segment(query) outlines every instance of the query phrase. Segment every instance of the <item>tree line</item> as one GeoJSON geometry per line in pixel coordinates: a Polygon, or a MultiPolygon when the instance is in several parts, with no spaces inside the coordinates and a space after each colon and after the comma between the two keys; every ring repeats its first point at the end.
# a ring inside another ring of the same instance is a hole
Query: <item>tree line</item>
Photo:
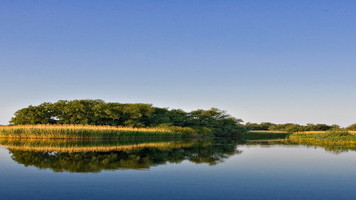
{"type": "Polygon", "coordinates": [[[215,108],[207,110],[200,109],[186,112],[181,109],[172,109],[156,107],[150,104],[136,103],[119,103],[111,102],[107,103],[102,100],[61,100],[54,103],[46,102],[36,106],[31,106],[18,110],[10,122],[11,125],[31,124],[72,124],[95,125],[127,126],[132,127],[190,127],[201,133],[210,132],[217,136],[225,136],[238,135],[247,131],[256,130],[281,131],[290,132],[317,131],[325,131],[341,129],[352,130],[356,130],[356,124],[343,128],[337,125],[317,124],[313,124],[301,125],[293,123],[277,124],[268,122],[258,123],[247,123],[243,125],[242,120],[233,117],[225,112],[215,108]]]}
{"type": "Polygon", "coordinates": [[[323,131],[338,130],[342,129],[351,130],[356,130],[356,124],[354,124],[345,128],[341,128],[339,125],[315,124],[311,124],[303,125],[291,123],[280,124],[276,124],[268,122],[256,123],[250,123],[250,122],[245,124],[246,129],[249,130],[260,130],[277,131],[294,132],[315,131],[323,131]]]}
{"type": "Polygon", "coordinates": [[[13,125],[30,124],[72,124],[95,125],[130,126],[131,127],[155,127],[164,126],[191,127],[198,131],[205,132],[211,131],[215,136],[226,136],[237,135],[245,131],[245,127],[241,124],[242,120],[235,118],[216,108],[212,108],[208,110],[199,109],[190,112],[186,112],[180,109],[172,109],[155,107],[150,104],[134,103],[135,104],[115,103],[111,102],[107,103],[102,100],[61,100],[54,103],[46,102],[36,106],[30,106],[21,109],[16,112],[14,116],[9,123],[13,125]]]}

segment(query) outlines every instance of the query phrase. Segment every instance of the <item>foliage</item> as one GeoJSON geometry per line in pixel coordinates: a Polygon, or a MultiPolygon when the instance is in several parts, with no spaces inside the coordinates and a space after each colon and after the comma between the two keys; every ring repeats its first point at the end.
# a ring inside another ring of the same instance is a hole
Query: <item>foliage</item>
{"type": "Polygon", "coordinates": [[[270,127],[275,125],[277,125],[269,122],[264,122],[257,124],[259,123],[251,123],[249,122],[245,124],[246,129],[249,130],[269,130],[270,127]]]}
{"type": "MultiPolygon", "coordinates": [[[[106,138],[129,137],[189,137],[194,136],[198,134],[193,128],[185,127],[172,127],[160,128],[156,127],[148,128],[121,127],[107,126],[79,125],[78,125],[17,125],[13,126],[6,126],[0,127],[0,137],[11,138],[31,138],[62,139],[85,138],[106,138]]],[[[203,132],[198,133],[203,136],[203,132]]]]}
{"type": "MultiPolygon", "coordinates": [[[[291,133],[296,132],[315,131],[322,131],[337,130],[341,128],[337,125],[316,124],[312,124],[302,125],[291,123],[279,124],[275,124],[268,122],[264,122],[259,124],[257,123],[246,123],[245,126],[247,130],[260,130],[279,131],[283,131],[291,133]]],[[[356,125],[355,128],[356,130],[356,125]]]]}
{"type": "Polygon", "coordinates": [[[216,108],[205,110],[200,109],[188,112],[178,109],[170,110],[166,108],[161,108],[155,107],[150,104],[143,104],[139,103],[133,104],[111,103],[107,103],[101,100],[73,100],[69,101],[61,100],[54,103],[43,103],[37,106],[31,106],[18,110],[10,122],[12,125],[33,124],[70,124],[93,125],[104,125],[134,127],[155,127],[159,126],[184,127],[189,127],[193,129],[197,132],[202,132],[206,133],[211,132],[216,136],[230,136],[237,135],[245,131],[245,127],[241,124],[242,120],[235,118],[216,108]]]}
{"type": "Polygon", "coordinates": [[[332,144],[337,145],[352,144],[356,144],[356,135],[347,131],[339,130],[331,130],[331,131],[319,133],[296,133],[289,135],[289,139],[295,142],[298,142],[310,144],[332,144]]]}
{"type": "Polygon", "coordinates": [[[296,132],[315,131],[326,131],[334,129],[339,129],[340,127],[336,125],[332,125],[320,124],[312,124],[302,125],[290,123],[285,123],[287,124],[281,124],[273,125],[269,127],[269,130],[274,131],[285,131],[291,133],[296,132]]]}
{"type": "Polygon", "coordinates": [[[289,133],[281,132],[246,132],[241,135],[242,138],[240,139],[245,140],[261,140],[278,139],[283,139],[287,138],[290,134],[289,133]]]}

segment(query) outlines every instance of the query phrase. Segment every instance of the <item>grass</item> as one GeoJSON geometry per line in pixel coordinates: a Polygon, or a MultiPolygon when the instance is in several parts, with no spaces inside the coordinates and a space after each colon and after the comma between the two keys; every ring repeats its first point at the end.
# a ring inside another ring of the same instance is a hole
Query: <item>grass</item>
{"type": "Polygon", "coordinates": [[[327,131],[321,132],[323,131],[319,131],[317,132],[304,132],[291,134],[289,137],[290,140],[294,142],[302,143],[307,144],[316,144],[341,145],[345,145],[356,144],[356,132],[354,131],[327,131]]]}
{"type": "Polygon", "coordinates": [[[0,138],[21,138],[44,139],[64,139],[87,138],[111,138],[134,137],[190,137],[199,135],[192,129],[190,128],[175,127],[157,128],[139,128],[125,127],[103,126],[81,125],[20,125],[16,126],[0,126],[0,138]]]}
{"type": "Polygon", "coordinates": [[[298,143],[314,145],[352,145],[356,144],[356,131],[335,130],[333,131],[311,131],[292,133],[292,134],[284,132],[266,131],[251,131],[241,135],[244,140],[260,140],[283,139],[288,139],[294,143],[298,143]]]}
{"type": "Polygon", "coordinates": [[[337,130],[333,131],[311,131],[297,132],[295,133],[310,134],[321,134],[333,132],[337,132],[335,133],[343,131],[346,132],[353,134],[356,134],[356,131],[354,131],[346,130],[348,131],[344,130],[346,131],[342,130],[337,130]]]}

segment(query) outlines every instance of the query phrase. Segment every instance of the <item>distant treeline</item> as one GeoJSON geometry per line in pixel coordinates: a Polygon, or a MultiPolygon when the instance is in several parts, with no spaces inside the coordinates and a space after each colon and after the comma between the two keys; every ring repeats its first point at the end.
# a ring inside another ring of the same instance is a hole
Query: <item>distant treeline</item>
{"type": "MultiPolygon", "coordinates": [[[[276,124],[268,122],[265,122],[261,123],[246,123],[245,126],[247,130],[260,130],[279,131],[283,131],[292,133],[293,132],[315,131],[322,131],[337,130],[341,129],[339,125],[335,125],[317,124],[313,124],[301,125],[292,123],[280,124],[276,124]]],[[[356,124],[352,124],[354,125],[342,129],[350,130],[356,130],[356,124]]]]}
{"type": "Polygon", "coordinates": [[[199,132],[211,132],[216,136],[226,136],[237,135],[246,131],[245,127],[241,124],[242,120],[235,118],[216,108],[212,108],[208,110],[199,109],[190,112],[186,112],[180,109],[171,109],[155,107],[150,104],[145,104],[137,103],[133,104],[113,103],[107,103],[101,100],[61,100],[54,103],[43,103],[37,106],[31,106],[18,110],[9,123],[13,125],[28,124],[69,124],[100,125],[124,126],[133,127],[151,127],[168,126],[189,127],[193,128],[199,132]]]}

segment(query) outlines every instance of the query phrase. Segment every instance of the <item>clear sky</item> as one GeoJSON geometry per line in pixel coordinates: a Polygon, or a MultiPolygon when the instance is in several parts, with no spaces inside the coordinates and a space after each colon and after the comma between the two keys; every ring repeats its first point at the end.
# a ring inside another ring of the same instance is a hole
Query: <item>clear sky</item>
{"type": "Polygon", "coordinates": [[[14,112],[20,108],[45,102],[54,102],[60,99],[102,99],[106,101],[151,103],[156,106],[175,108],[182,108],[187,111],[199,108],[217,107],[247,122],[258,122],[269,121],[277,123],[291,122],[298,123],[320,123],[348,125],[356,122],[356,0],[278,0],[267,1],[263,0],[167,1],[119,1],[61,0],[41,1],[1,0],[0,5],[0,124],[7,124],[14,112]]]}

